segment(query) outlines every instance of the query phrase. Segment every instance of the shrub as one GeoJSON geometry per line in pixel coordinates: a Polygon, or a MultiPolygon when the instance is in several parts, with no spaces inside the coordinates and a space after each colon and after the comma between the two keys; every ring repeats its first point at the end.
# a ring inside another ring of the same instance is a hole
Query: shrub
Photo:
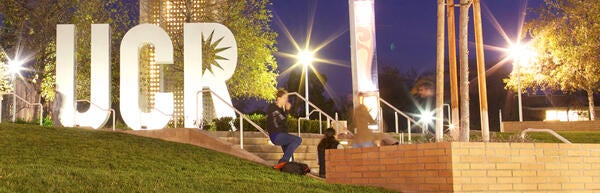
{"type": "MultiPolygon", "coordinates": [[[[227,131],[234,130],[233,128],[239,131],[239,118],[223,117],[224,118],[215,119],[211,121],[205,121],[208,123],[204,125],[204,129],[207,130],[227,131]]],[[[301,133],[319,133],[319,120],[301,120],[301,133]]],[[[250,120],[255,123],[266,131],[266,116],[262,114],[253,114],[245,116],[250,120]]],[[[293,117],[288,117],[288,127],[290,128],[289,132],[294,133],[298,131],[298,119],[293,117]]],[[[258,130],[247,121],[245,119],[243,124],[244,128],[244,131],[256,131],[258,130]]],[[[322,129],[325,130],[327,123],[326,121],[322,121],[322,129]]]]}

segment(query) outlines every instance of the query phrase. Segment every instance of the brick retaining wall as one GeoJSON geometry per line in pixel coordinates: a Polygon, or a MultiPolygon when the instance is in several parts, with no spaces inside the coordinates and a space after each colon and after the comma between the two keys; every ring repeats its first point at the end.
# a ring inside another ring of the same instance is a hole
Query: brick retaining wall
{"type": "Polygon", "coordinates": [[[503,192],[507,191],[530,192],[600,192],[600,145],[594,144],[508,143],[476,143],[446,142],[439,143],[408,145],[355,149],[331,150],[327,151],[327,182],[333,183],[356,184],[382,187],[393,190],[405,192],[503,192]]]}

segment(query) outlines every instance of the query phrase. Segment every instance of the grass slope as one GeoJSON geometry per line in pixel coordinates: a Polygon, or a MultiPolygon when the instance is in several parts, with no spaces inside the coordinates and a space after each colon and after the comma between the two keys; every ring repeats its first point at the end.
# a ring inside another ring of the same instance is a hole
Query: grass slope
{"type": "Polygon", "coordinates": [[[224,154],[194,146],[110,132],[68,128],[53,128],[28,125],[2,123],[0,127],[0,192],[386,192],[386,190],[366,187],[328,184],[312,178],[285,174],[260,165],[224,154]]]}
{"type": "MultiPolygon", "coordinates": [[[[557,131],[557,133],[573,143],[593,143],[595,144],[600,143],[600,132],[588,132],[568,131],[557,131]]],[[[554,143],[563,143],[559,139],[548,133],[527,133],[527,137],[535,142],[554,143]]],[[[520,133],[506,133],[508,134],[516,135],[520,135],[520,133]]]]}

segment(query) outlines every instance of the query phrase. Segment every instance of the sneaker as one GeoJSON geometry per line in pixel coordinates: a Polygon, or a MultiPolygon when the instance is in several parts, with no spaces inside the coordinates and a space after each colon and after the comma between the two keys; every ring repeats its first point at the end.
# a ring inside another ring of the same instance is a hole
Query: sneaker
{"type": "Polygon", "coordinates": [[[289,162],[281,162],[277,164],[272,168],[279,170],[285,166],[283,165],[285,165],[289,162]]]}

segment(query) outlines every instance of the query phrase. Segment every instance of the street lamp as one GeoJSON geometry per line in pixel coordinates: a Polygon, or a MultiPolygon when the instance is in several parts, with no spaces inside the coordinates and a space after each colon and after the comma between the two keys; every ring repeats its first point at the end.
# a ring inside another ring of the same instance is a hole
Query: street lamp
{"type": "Polygon", "coordinates": [[[509,48],[510,54],[513,60],[513,68],[516,67],[517,78],[518,100],[519,118],[519,122],[523,122],[522,102],[521,83],[520,76],[520,69],[522,65],[527,67],[532,65],[532,59],[535,58],[535,53],[534,49],[530,46],[517,43],[513,45],[509,48]]]}
{"type": "Polygon", "coordinates": [[[7,70],[10,75],[11,75],[11,79],[13,84],[14,91],[13,89],[13,114],[12,121],[13,123],[16,122],[16,89],[17,91],[16,82],[16,75],[19,75],[20,77],[20,72],[22,69],[23,61],[22,61],[18,59],[12,59],[8,61],[8,68],[7,70]]]}
{"type": "Polygon", "coordinates": [[[309,119],[309,93],[308,84],[308,68],[312,63],[314,59],[314,53],[310,51],[306,50],[302,51],[300,51],[297,56],[298,60],[299,63],[303,65],[305,74],[305,96],[306,100],[305,105],[305,114],[307,119],[309,119]]]}
{"type": "Polygon", "coordinates": [[[428,132],[429,132],[428,129],[429,124],[432,124],[435,119],[434,113],[435,112],[426,110],[421,112],[421,115],[419,115],[420,119],[419,122],[424,125],[424,130],[422,131],[423,133],[428,132]]]}
{"type": "MultiPolygon", "coordinates": [[[[8,63],[8,73],[9,73],[13,76],[19,73],[22,69],[22,64],[24,63],[20,60],[16,59],[12,60],[9,60],[8,63]]],[[[15,77],[11,77],[13,78],[15,77]]]]}

